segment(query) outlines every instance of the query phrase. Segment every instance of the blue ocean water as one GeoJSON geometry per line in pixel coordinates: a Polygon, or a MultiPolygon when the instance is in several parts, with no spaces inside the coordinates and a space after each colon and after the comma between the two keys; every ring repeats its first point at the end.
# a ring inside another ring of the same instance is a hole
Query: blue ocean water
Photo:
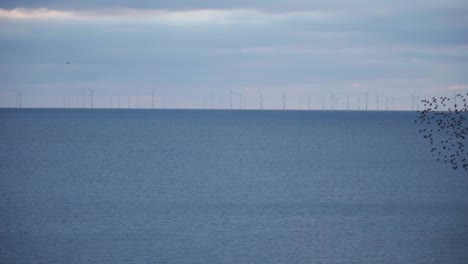
{"type": "Polygon", "coordinates": [[[431,147],[420,135],[414,120],[418,114],[407,112],[255,111],[145,110],[0,109],[0,263],[333,263],[468,263],[468,176],[464,170],[453,171],[447,164],[436,162],[430,151],[431,147]]]}

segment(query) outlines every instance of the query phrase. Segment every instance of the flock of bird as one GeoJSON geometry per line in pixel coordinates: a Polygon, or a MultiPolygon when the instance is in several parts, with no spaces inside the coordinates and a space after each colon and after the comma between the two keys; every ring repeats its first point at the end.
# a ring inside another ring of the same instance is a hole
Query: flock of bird
{"type": "Polygon", "coordinates": [[[419,118],[414,122],[420,124],[424,127],[419,130],[425,139],[428,139],[432,145],[431,152],[437,154],[437,161],[449,163],[454,170],[461,168],[468,170],[468,149],[464,147],[468,142],[468,102],[467,104],[468,93],[464,94],[458,94],[452,98],[446,97],[433,98],[430,100],[421,100],[424,106],[424,110],[419,112],[419,118]]]}

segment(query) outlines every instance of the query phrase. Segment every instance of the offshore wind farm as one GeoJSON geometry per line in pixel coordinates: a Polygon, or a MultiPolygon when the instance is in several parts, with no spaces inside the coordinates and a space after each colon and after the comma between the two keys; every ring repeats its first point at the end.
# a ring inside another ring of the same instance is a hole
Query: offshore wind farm
{"type": "Polygon", "coordinates": [[[321,110],[384,111],[418,111],[420,103],[424,100],[411,93],[407,98],[403,98],[391,96],[384,96],[385,101],[379,101],[379,93],[375,94],[375,101],[369,100],[369,92],[364,92],[360,94],[348,95],[338,95],[332,92],[327,96],[313,96],[309,95],[289,97],[285,91],[277,96],[269,96],[267,101],[262,93],[245,95],[231,90],[227,93],[204,96],[203,101],[198,104],[181,105],[176,103],[172,105],[166,101],[170,100],[179,101],[174,97],[168,98],[164,102],[163,97],[152,91],[147,94],[127,95],[95,95],[94,90],[89,89],[88,93],[77,94],[73,96],[62,96],[62,104],[46,105],[38,105],[34,103],[29,103],[23,104],[23,96],[21,91],[16,92],[14,105],[4,107],[9,108],[72,108],[83,109],[87,108],[108,109],[187,109],[248,110],[321,110]],[[126,98],[128,103],[124,104],[121,103],[121,98],[126,98]]]}

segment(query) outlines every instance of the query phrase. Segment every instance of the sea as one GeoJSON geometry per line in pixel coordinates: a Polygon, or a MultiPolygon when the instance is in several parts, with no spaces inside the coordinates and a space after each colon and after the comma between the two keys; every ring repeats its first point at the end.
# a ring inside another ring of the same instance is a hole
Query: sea
{"type": "Polygon", "coordinates": [[[0,263],[80,263],[114,264],[127,263],[321,263],[326,264],[425,263],[468,263],[468,171],[461,169],[454,170],[445,162],[437,162],[430,144],[419,132],[418,113],[399,111],[308,111],[88,109],[0,109],[0,263]]]}

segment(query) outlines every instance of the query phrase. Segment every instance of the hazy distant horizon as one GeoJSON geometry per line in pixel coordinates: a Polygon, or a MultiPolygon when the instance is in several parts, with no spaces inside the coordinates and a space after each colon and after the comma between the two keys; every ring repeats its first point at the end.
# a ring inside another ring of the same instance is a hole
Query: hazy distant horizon
{"type": "Polygon", "coordinates": [[[57,109],[72,110],[210,110],[217,111],[215,110],[236,111],[350,111],[373,112],[414,112],[417,110],[405,109],[394,109],[396,110],[388,109],[390,110],[383,109],[379,110],[373,109],[364,110],[366,109],[318,109],[310,109],[288,108],[284,109],[272,108],[262,108],[264,109],[256,108],[231,108],[202,108],[204,107],[197,108],[193,108],[185,107],[187,108],[178,107],[153,107],[155,108],[147,107],[119,107],[92,107],[94,108],[88,107],[83,108],[81,107],[39,107],[7,107],[0,107],[0,109],[57,109]]]}

